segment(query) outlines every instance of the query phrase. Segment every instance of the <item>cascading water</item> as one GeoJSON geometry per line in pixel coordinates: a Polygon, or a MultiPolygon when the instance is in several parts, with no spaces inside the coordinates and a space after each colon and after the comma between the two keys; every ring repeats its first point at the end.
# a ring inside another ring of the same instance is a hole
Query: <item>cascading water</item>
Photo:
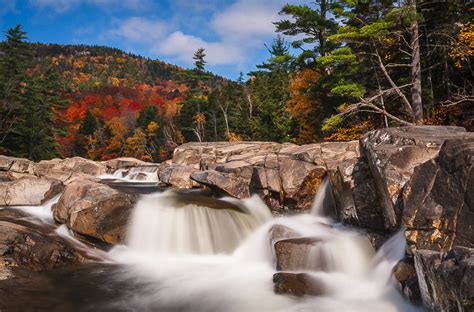
{"type": "Polygon", "coordinates": [[[137,167],[125,168],[117,169],[115,172],[111,173],[104,174],[99,177],[104,180],[108,180],[125,182],[142,183],[155,183],[159,182],[157,174],[157,166],[139,166],[137,167]]]}
{"type": "Polygon", "coordinates": [[[216,200],[212,205],[208,199],[206,204],[200,195],[182,194],[172,191],[148,195],[144,195],[137,205],[133,214],[129,229],[128,243],[132,249],[155,253],[190,254],[203,254],[230,253],[238,246],[241,241],[249,235],[259,226],[272,217],[265,205],[254,198],[245,201],[239,205],[232,199],[216,200]],[[216,206],[216,202],[221,207],[208,207],[211,205],[216,206]],[[250,202],[252,206],[249,210],[250,202]]]}
{"type": "MultiPolygon", "coordinates": [[[[129,311],[228,311],[232,312],[289,311],[418,311],[406,302],[392,284],[391,277],[392,267],[404,256],[405,240],[402,231],[394,236],[375,254],[365,235],[335,223],[327,216],[333,209],[332,192],[328,180],[324,179],[315,198],[311,213],[273,219],[265,204],[256,196],[243,200],[229,199],[215,199],[192,192],[185,193],[173,191],[141,195],[130,220],[126,245],[116,246],[106,255],[91,249],[89,255],[102,260],[92,276],[103,276],[100,284],[106,297],[92,303],[84,310],[129,311]],[[275,249],[271,243],[270,231],[277,224],[291,229],[291,239],[310,239],[314,242],[299,261],[295,270],[309,275],[321,286],[322,294],[318,296],[295,297],[274,294],[272,277],[275,272],[275,249]],[[122,290],[112,300],[107,298],[112,289],[122,290]]],[[[36,209],[25,207],[20,209],[36,215],[35,219],[52,224],[51,206],[56,199],[36,209]]],[[[78,249],[87,250],[87,246],[77,241],[63,224],[55,232],[75,244],[78,249]]],[[[82,288],[93,287],[88,279],[82,288]]]]}
{"type": "Polygon", "coordinates": [[[311,214],[272,219],[266,207],[258,197],[242,201],[226,199],[212,204],[181,198],[182,194],[171,192],[143,196],[133,214],[127,245],[116,247],[109,254],[115,261],[128,264],[130,276],[147,282],[147,288],[115,304],[138,310],[155,309],[169,311],[372,311],[416,311],[414,307],[406,303],[390,281],[392,267],[403,257],[405,246],[404,236],[400,234],[393,237],[375,254],[367,238],[360,233],[333,223],[323,215],[332,196],[329,183],[325,178],[318,192],[311,214]],[[270,242],[269,232],[273,225],[282,225],[291,229],[296,237],[311,237],[317,241],[306,255],[298,272],[308,273],[323,286],[324,294],[320,296],[309,296],[297,299],[291,296],[277,295],[273,292],[272,276],[275,272],[274,252],[270,242]]]}

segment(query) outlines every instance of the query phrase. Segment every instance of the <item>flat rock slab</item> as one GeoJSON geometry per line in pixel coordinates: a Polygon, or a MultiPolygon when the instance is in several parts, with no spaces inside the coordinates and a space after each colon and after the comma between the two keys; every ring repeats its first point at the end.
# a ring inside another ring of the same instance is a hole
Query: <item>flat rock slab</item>
{"type": "Polygon", "coordinates": [[[60,180],[49,178],[40,178],[33,176],[27,176],[8,182],[0,182],[0,205],[9,206],[22,206],[41,205],[61,192],[64,187],[60,180]]]}

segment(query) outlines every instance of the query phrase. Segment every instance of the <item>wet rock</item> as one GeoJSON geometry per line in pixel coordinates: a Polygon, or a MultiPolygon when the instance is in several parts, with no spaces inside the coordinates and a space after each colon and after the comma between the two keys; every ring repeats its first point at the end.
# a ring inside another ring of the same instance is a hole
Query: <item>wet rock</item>
{"type": "Polygon", "coordinates": [[[280,271],[310,270],[321,271],[327,270],[327,265],[324,261],[323,257],[318,257],[319,252],[318,248],[322,241],[318,238],[310,237],[303,237],[299,238],[279,239],[274,245],[275,251],[276,269],[280,271]]]}
{"type": "MultiPolygon", "coordinates": [[[[27,217],[20,212],[10,209],[0,210],[0,267],[15,267],[26,268],[35,271],[39,271],[76,263],[80,263],[86,261],[86,256],[81,252],[77,250],[67,241],[55,233],[53,227],[38,224],[29,222],[27,217]]],[[[7,274],[10,272],[3,271],[7,274]]]]}
{"type": "Polygon", "coordinates": [[[401,261],[394,267],[393,271],[393,275],[397,283],[397,286],[400,292],[411,302],[415,304],[421,304],[421,296],[419,287],[418,282],[418,278],[416,274],[413,257],[409,257],[411,258],[406,258],[401,261]]]}
{"type": "Polygon", "coordinates": [[[44,203],[61,192],[64,186],[59,180],[48,178],[43,178],[31,177],[22,177],[13,181],[0,183],[0,205],[12,206],[39,205],[44,203]]]}
{"type": "Polygon", "coordinates": [[[208,171],[197,172],[191,173],[191,179],[216,191],[220,191],[224,192],[229,195],[239,199],[246,198],[250,197],[249,186],[249,181],[247,180],[228,173],[220,172],[213,170],[206,170],[208,171]]]}
{"type": "Polygon", "coordinates": [[[427,250],[417,250],[415,253],[415,266],[419,281],[421,295],[424,305],[431,311],[474,311],[474,249],[462,247],[455,247],[452,251],[445,253],[427,250]]]}
{"type": "Polygon", "coordinates": [[[165,184],[169,186],[172,186],[177,188],[188,189],[198,186],[199,184],[190,178],[191,174],[197,170],[190,166],[184,166],[172,164],[164,164],[158,168],[157,174],[160,182],[165,184]]]}
{"type": "Polygon", "coordinates": [[[425,126],[413,126],[411,127],[403,127],[382,129],[370,132],[363,136],[360,141],[361,145],[361,154],[366,157],[374,180],[380,204],[383,212],[386,229],[396,229],[400,223],[401,211],[396,208],[396,203],[400,195],[400,191],[408,181],[412,175],[415,167],[435,157],[438,153],[441,146],[446,139],[471,137],[473,134],[466,133],[464,128],[457,127],[425,126]]]}
{"type": "Polygon", "coordinates": [[[463,140],[453,139],[446,140],[441,149],[437,158],[430,160],[415,168],[413,176],[403,190],[403,196],[401,202],[403,209],[403,220],[406,227],[407,240],[412,249],[427,249],[439,251],[447,251],[456,246],[474,247],[474,142],[473,138],[463,140]]]}
{"type": "Polygon", "coordinates": [[[57,222],[64,223],[76,234],[83,238],[90,239],[94,241],[98,240],[107,244],[116,244],[122,242],[125,237],[126,226],[131,210],[137,199],[135,195],[124,193],[110,187],[106,185],[86,180],[76,180],[67,185],[57,204],[53,205],[53,215],[57,222]]]}
{"type": "Polygon", "coordinates": [[[324,286],[321,281],[310,275],[306,273],[297,273],[279,272],[273,275],[274,289],[275,294],[283,294],[297,296],[299,297],[307,295],[314,296],[319,296],[323,295],[325,291],[324,286]]]}

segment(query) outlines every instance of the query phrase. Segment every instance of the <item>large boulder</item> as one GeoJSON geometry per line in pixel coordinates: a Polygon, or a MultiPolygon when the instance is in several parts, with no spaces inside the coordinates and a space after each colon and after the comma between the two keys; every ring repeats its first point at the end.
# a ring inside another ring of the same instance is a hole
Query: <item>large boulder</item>
{"type": "Polygon", "coordinates": [[[0,182],[0,205],[11,206],[22,206],[41,205],[61,192],[64,186],[59,180],[48,178],[40,178],[32,176],[34,177],[24,177],[8,182],[0,182]]]}
{"type": "Polygon", "coordinates": [[[163,163],[158,169],[157,173],[159,181],[164,184],[170,186],[177,188],[184,189],[189,189],[195,187],[200,185],[191,179],[191,174],[197,171],[194,167],[188,166],[184,166],[173,164],[163,163]]]}
{"type": "Polygon", "coordinates": [[[445,141],[436,159],[432,159],[415,168],[413,176],[404,188],[401,203],[403,211],[403,220],[406,227],[407,240],[413,249],[428,249],[440,251],[447,251],[456,246],[474,247],[474,136],[467,139],[450,139],[445,141]]]}
{"type": "Polygon", "coordinates": [[[107,173],[107,168],[105,164],[86,159],[79,157],[72,157],[74,158],[59,159],[45,160],[41,161],[35,165],[34,171],[37,176],[51,177],[60,180],[64,182],[79,174],[89,176],[98,176],[107,173]]]}
{"type": "Polygon", "coordinates": [[[226,194],[239,199],[246,198],[250,197],[249,186],[249,181],[245,179],[228,173],[215,171],[216,170],[207,170],[200,172],[195,172],[191,174],[191,179],[214,190],[218,192],[220,191],[226,194]]]}
{"type": "Polygon", "coordinates": [[[415,167],[433,158],[437,155],[442,144],[447,139],[472,137],[472,134],[466,133],[464,128],[457,127],[425,126],[414,126],[410,127],[403,127],[382,129],[370,132],[363,136],[360,141],[362,156],[367,157],[368,162],[375,184],[380,205],[383,213],[386,229],[393,230],[400,225],[401,211],[395,208],[399,198],[401,189],[410,179],[413,173],[415,167]]]}
{"type": "Polygon", "coordinates": [[[35,271],[40,271],[70,264],[80,263],[85,261],[87,257],[84,253],[76,249],[66,240],[56,234],[53,227],[38,224],[28,221],[28,217],[17,210],[9,209],[0,209],[0,267],[17,267],[29,269],[35,271]]]}
{"type": "Polygon", "coordinates": [[[124,193],[114,189],[104,184],[94,182],[87,180],[76,180],[66,186],[57,204],[53,205],[53,213],[55,220],[61,223],[65,223],[72,231],[80,237],[89,239],[95,242],[98,241],[107,244],[116,244],[124,241],[126,228],[131,210],[137,199],[135,195],[124,193]]]}
{"type": "Polygon", "coordinates": [[[281,272],[273,274],[274,290],[275,294],[283,294],[297,296],[299,297],[307,295],[314,296],[320,296],[324,294],[325,290],[323,283],[314,277],[307,273],[299,273],[281,272]]]}
{"type": "Polygon", "coordinates": [[[462,247],[455,247],[451,252],[445,253],[427,250],[419,250],[415,252],[415,266],[419,281],[421,296],[425,307],[432,311],[461,311],[463,312],[474,311],[474,249],[462,247]]]}

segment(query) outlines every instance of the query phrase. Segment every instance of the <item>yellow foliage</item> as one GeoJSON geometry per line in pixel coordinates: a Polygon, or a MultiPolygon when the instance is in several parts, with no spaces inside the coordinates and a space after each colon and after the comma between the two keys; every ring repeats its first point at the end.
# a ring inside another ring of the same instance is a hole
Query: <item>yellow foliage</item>
{"type": "Polygon", "coordinates": [[[226,139],[230,142],[237,142],[242,141],[242,140],[241,136],[235,133],[231,132],[229,132],[225,131],[224,135],[226,139]]]}
{"type": "Polygon", "coordinates": [[[199,124],[204,124],[206,120],[206,119],[205,115],[201,112],[198,112],[197,114],[193,116],[193,122],[199,124]]]}
{"type": "Polygon", "coordinates": [[[470,23],[462,26],[460,31],[456,39],[452,44],[452,48],[449,52],[449,56],[455,61],[455,65],[458,69],[462,67],[462,62],[470,57],[474,54],[474,23],[470,23]]]}
{"type": "Polygon", "coordinates": [[[119,79],[115,77],[110,77],[110,81],[113,86],[119,86],[120,84],[120,79],[119,79]]]}
{"type": "Polygon", "coordinates": [[[148,137],[155,137],[159,126],[156,122],[152,121],[148,124],[146,131],[148,137]]]}
{"type": "Polygon", "coordinates": [[[143,160],[146,159],[148,160],[149,156],[147,155],[147,151],[146,147],[147,143],[147,139],[145,134],[141,128],[136,128],[133,136],[127,138],[126,142],[125,153],[124,151],[125,156],[132,157],[143,160]]]}
{"type": "Polygon", "coordinates": [[[324,138],[325,141],[347,141],[356,140],[360,138],[360,136],[366,132],[371,129],[371,122],[369,121],[364,121],[360,123],[358,123],[348,128],[338,128],[329,136],[324,138]]]}

